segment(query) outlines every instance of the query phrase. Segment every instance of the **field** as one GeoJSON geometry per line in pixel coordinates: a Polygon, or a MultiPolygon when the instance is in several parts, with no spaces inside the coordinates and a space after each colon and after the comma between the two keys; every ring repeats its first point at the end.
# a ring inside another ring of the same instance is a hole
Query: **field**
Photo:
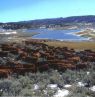
{"type": "Polygon", "coordinates": [[[50,46],[61,47],[65,47],[72,48],[76,50],[81,50],[90,49],[95,51],[95,42],[87,42],[89,41],[85,42],[71,42],[63,41],[65,42],[55,41],[48,41],[44,43],[50,46]]]}

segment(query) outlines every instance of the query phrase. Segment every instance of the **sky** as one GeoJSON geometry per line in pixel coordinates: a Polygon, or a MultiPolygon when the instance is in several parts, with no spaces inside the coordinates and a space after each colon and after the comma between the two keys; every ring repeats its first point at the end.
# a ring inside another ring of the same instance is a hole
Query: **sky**
{"type": "Polygon", "coordinates": [[[90,15],[95,15],[95,0],[0,0],[0,22],[11,22],[24,21],[29,20],[42,19],[49,18],[66,17],[73,16],[90,15]]]}

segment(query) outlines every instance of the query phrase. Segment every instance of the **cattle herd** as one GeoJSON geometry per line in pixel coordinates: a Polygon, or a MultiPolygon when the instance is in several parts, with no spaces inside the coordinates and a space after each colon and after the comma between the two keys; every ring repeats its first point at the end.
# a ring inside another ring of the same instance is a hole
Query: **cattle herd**
{"type": "Polygon", "coordinates": [[[60,71],[65,71],[67,69],[77,70],[91,68],[93,64],[94,66],[95,64],[95,52],[90,50],[76,51],[73,49],[69,49],[66,47],[61,47],[63,48],[57,47],[49,46],[45,44],[40,41],[33,41],[33,39],[29,40],[28,40],[21,42],[23,43],[4,43],[0,44],[0,77],[8,77],[12,74],[26,74],[24,73],[31,72],[36,73],[38,71],[42,72],[50,69],[51,68],[56,69],[60,71]]]}

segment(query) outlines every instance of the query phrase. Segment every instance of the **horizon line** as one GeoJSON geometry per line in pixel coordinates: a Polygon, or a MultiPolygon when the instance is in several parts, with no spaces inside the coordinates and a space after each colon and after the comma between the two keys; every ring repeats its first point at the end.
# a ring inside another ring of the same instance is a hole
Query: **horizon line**
{"type": "Polygon", "coordinates": [[[27,20],[22,20],[10,22],[0,22],[1,23],[12,23],[23,22],[32,21],[39,20],[52,19],[63,18],[76,17],[81,16],[79,17],[84,16],[95,16],[95,15],[75,15],[73,16],[74,15],[70,16],[61,17],[57,17],[51,18],[53,17],[49,18],[40,18],[27,20]]]}

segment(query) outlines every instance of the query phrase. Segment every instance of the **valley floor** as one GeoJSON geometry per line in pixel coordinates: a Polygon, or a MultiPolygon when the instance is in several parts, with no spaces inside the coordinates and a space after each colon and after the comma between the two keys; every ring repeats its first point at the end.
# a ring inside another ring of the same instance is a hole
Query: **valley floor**
{"type": "Polygon", "coordinates": [[[95,42],[84,41],[80,42],[74,42],[62,41],[63,42],[59,41],[48,41],[44,43],[50,46],[61,47],[65,47],[72,48],[76,50],[81,50],[88,49],[95,50],[95,42]]]}

